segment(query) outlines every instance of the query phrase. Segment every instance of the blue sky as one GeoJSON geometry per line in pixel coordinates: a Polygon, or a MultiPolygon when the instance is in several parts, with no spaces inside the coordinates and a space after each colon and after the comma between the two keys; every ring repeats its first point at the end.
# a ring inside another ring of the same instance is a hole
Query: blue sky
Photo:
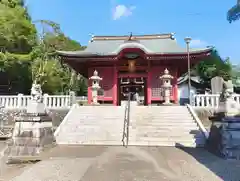
{"type": "Polygon", "coordinates": [[[240,20],[229,25],[226,19],[226,14],[229,9],[236,4],[236,0],[87,0],[28,0],[27,5],[32,16],[33,20],[45,19],[54,21],[60,24],[63,31],[69,37],[78,41],[83,45],[87,45],[90,38],[90,34],[99,35],[123,35],[132,33],[135,34],[151,34],[175,32],[177,40],[180,45],[184,46],[184,37],[189,36],[193,39],[191,47],[204,47],[208,45],[212,45],[216,47],[220,54],[223,58],[229,56],[233,63],[240,63],[240,20]]]}

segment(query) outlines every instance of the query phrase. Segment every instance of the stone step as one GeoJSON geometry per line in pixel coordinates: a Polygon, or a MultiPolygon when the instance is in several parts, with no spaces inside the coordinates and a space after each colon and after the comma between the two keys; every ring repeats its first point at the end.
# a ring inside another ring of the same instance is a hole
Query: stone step
{"type": "Polygon", "coordinates": [[[181,134],[185,135],[188,134],[200,134],[201,132],[198,128],[192,129],[166,129],[168,128],[164,129],[163,128],[151,129],[146,129],[143,127],[141,128],[135,128],[137,129],[130,128],[129,131],[135,133],[136,131],[137,135],[139,133],[147,134],[147,133],[151,134],[156,133],[169,135],[168,134],[178,135],[181,134]]]}
{"type": "Polygon", "coordinates": [[[150,117],[155,118],[166,118],[164,117],[169,118],[184,118],[182,119],[186,118],[190,118],[193,119],[193,117],[191,115],[187,114],[178,114],[180,115],[172,114],[145,114],[143,113],[139,114],[141,113],[137,114],[132,114],[132,112],[130,116],[132,117],[139,118],[150,118],[148,117],[152,118],[150,117]]]}
{"type": "Polygon", "coordinates": [[[114,122],[120,122],[124,120],[124,117],[108,118],[110,119],[106,118],[108,119],[104,119],[104,117],[96,116],[98,117],[91,117],[87,118],[83,117],[75,117],[75,118],[73,117],[69,117],[68,120],[72,120],[70,121],[78,123],[81,122],[97,122],[101,123],[102,122],[107,122],[105,123],[110,122],[116,121],[114,122]]]}
{"type": "Polygon", "coordinates": [[[61,145],[61,144],[76,145],[104,145],[109,146],[107,145],[112,146],[110,145],[117,146],[122,146],[123,144],[124,143],[120,140],[114,140],[110,141],[112,140],[97,141],[91,140],[83,141],[79,140],[81,141],[77,140],[76,141],[72,140],[59,140],[57,143],[61,145]]]}
{"type": "Polygon", "coordinates": [[[152,123],[165,122],[169,122],[178,124],[185,123],[195,123],[195,121],[191,119],[130,119],[130,122],[144,122],[142,121],[152,123]]]}
{"type": "Polygon", "coordinates": [[[130,112],[134,114],[140,114],[138,113],[142,114],[140,113],[149,114],[157,114],[155,113],[160,114],[180,114],[189,113],[188,110],[153,110],[155,111],[151,110],[152,111],[144,110],[131,110],[130,108],[130,112]]]}
{"type": "Polygon", "coordinates": [[[170,107],[172,108],[167,107],[155,106],[136,106],[134,107],[129,107],[133,109],[131,110],[146,110],[150,111],[161,110],[188,110],[187,107],[182,106],[184,107],[170,107]]]}
{"type": "Polygon", "coordinates": [[[115,125],[118,124],[123,124],[124,120],[125,119],[109,119],[111,120],[105,119],[107,120],[102,119],[98,119],[94,118],[96,119],[88,119],[90,120],[86,119],[82,120],[81,119],[77,119],[77,121],[74,121],[74,119],[69,119],[69,124],[74,124],[78,125],[81,124],[85,125],[85,123],[88,124],[102,124],[100,125],[109,124],[115,125]]]}
{"type": "MultiPolygon", "coordinates": [[[[180,127],[191,126],[196,126],[197,128],[197,123],[193,122],[185,122],[165,121],[161,121],[157,122],[157,121],[152,122],[140,121],[134,121],[130,120],[129,123],[129,125],[136,126],[156,126],[176,126],[180,127]]],[[[114,121],[107,122],[103,121],[97,122],[99,121],[80,121],[76,124],[77,123],[71,122],[69,121],[66,125],[72,126],[76,125],[76,127],[82,127],[86,126],[91,127],[91,126],[96,127],[94,126],[103,128],[106,126],[110,127],[123,126],[124,122],[123,120],[119,120],[119,121],[114,120],[114,121]]]]}
{"type": "Polygon", "coordinates": [[[169,142],[171,141],[161,142],[143,141],[139,142],[141,141],[129,141],[129,146],[161,146],[178,147],[204,147],[204,143],[198,143],[200,144],[193,142],[195,141],[186,141],[182,142],[184,141],[178,142],[173,141],[169,142]]]}
{"type": "Polygon", "coordinates": [[[167,110],[172,109],[180,109],[178,110],[183,109],[184,110],[188,108],[185,106],[170,106],[172,107],[166,106],[136,106],[132,108],[139,109],[147,109],[151,110],[158,109],[169,109],[167,110]]]}
{"type": "Polygon", "coordinates": [[[131,110],[144,110],[148,111],[163,110],[188,110],[187,107],[170,107],[172,108],[166,107],[152,106],[136,106],[132,107],[129,107],[133,109],[131,110]]]}
{"type": "MultiPolygon", "coordinates": [[[[183,132],[180,131],[176,132],[169,132],[165,131],[161,132],[156,132],[156,130],[148,131],[150,130],[144,131],[146,132],[135,130],[131,130],[130,128],[129,132],[129,136],[134,137],[138,136],[147,137],[182,137],[180,136],[185,137],[187,136],[192,137],[199,137],[204,135],[200,132],[201,131],[197,132],[196,131],[194,132],[189,131],[183,132]]],[[[100,132],[84,131],[84,130],[81,132],[66,132],[64,135],[82,137],[95,137],[92,135],[96,135],[96,137],[117,137],[122,136],[123,130],[118,130],[111,132],[102,131],[100,132]]],[[[77,131],[79,131],[78,129],[77,131]]]]}
{"type": "Polygon", "coordinates": [[[135,126],[142,125],[151,125],[156,126],[154,125],[159,126],[157,125],[161,126],[164,125],[175,126],[179,126],[181,127],[190,125],[191,126],[197,126],[197,123],[193,122],[179,122],[169,121],[165,120],[167,121],[158,121],[160,122],[154,121],[155,122],[149,121],[130,121],[131,126],[132,125],[137,125],[135,126]]]}
{"type": "MultiPolygon", "coordinates": [[[[156,120],[154,121],[161,120],[183,120],[194,121],[192,117],[188,117],[184,116],[180,117],[174,116],[143,116],[130,116],[130,119],[135,120],[156,120]]],[[[69,120],[78,118],[78,121],[83,120],[96,120],[97,117],[97,120],[104,120],[108,121],[115,120],[123,120],[124,118],[124,116],[116,116],[108,117],[104,117],[104,115],[97,115],[93,116],[71,116],[70,115],[69,120]]]]}
{"type": "MultiPolygon", "coordinates": [[[[185,132],[177,131],[179,132],[169,132],[165,131],[161,132],[157,132],[156,130],[148,131],[143,132],[143,131],[134,130],[130,129],[129,132],[129,136],[134,137],[138,136],[147,137],[192,137],[190,138],[196,137],[200,137],[204,135],[199,131],[200,132],[192,132],[191,134],[191,131],[185,132]]],[[[96,132],[92,131],[84,131],[84,130],[80,132],[66,132],[65,136],[66,135],[71,136],[86,137],[117,137],[122,136],[123,130],[113,130],[112,132],[106,131],[100,131],[96,132]]],[[[79,131],[78,129],[77,131],[79,131]]]]}
{"type": "MultiPolygon", "coordinates": [[[[137,136],[139,137],[129,136],[129,140],[131,141],[138,142],[147,142],[168,142],[166,141],[173,142],[182,142],[187,141],[192,142],[203,143],[205,142],[205,138],[203,137],[198,137],[194,138],[188,137],[143,137],[137,136]]],[[[67,141],[72,141],[76,142],[76,140],[80,142],[90,142],[88,141],[95,142],[113,141],[121,141],[122,139],[122,135],[117,137],[83,137],[79,137],[75,135],[67,135],[68,137],[68,139],[60,137],[59,136],[58,141],[64,140],[67,141]]]]}
{"type": "MultiPolygon", "coordinates": [[[[181,124],[190,123],[195,123],[195,121],[191,119],[170,119],[166,118],[158,119],[140,119],[130,118],[129,122],[136,123],[150,123],[155,124],[160,123],[160,124],[164,122],[169,123],[181,124]]],[[[97,117],[99,118],[84,119],[80,119],[80,118],[76,120],[76,124],[86,124],[90,123],[105,124],[120,124],[124,122],[124,118],[105,119],[104,118],[97,117]]],[[[70,124],[74,123],[75,124],[74,118],[70,118],[68,119],[70,124]]]]}
{"type": "Polygon", "coordinates": [[[100,109],[84,109],[78,108],[80,109],[76,109],[73,111],[79,111],[74,113],[77,113],[75,114],[84,113],[95,113],[104,112],[113,113],[113,112],[117,113],[121,113],[125,111],[124,109],[114,109],[110,108],[100,109]]]}
{"type": "Polygon", "coordinates": [[[124,116],[124,114],[123,113],[119,114],[110,113],[112,114],[104,113],[105,114],[101,113],[91,113],[87,114],[85,113],[83,114],[73,114],[70,116],[68,117],[71,118],[76,118],[87,119],[91,119],[100,117],[101,118],[105,118],[106,116],[106,119],[110,119],[123,118],[124,116]],[[103,115],[106,114],[108,115],[103,115]]]}
{"type": "Polygon", "coordinates": [[[193,119],[193,117],[191,115],[187,114],[181,114],[177,115],[173,114],[143,114],[145,113],[133,114],[131,112],[130,116],[132,117],[139,118],[175,118],[180,119],[189,118],[193,119]]]}
{"type": "Polygon", "coordinates": [[[197,138],[191,137],[193,138],[189,137],[138,137],[134,140],[139,141],[146,141],[151,142],[149,141],[156,142],[168,142],[166,141],[174,142],[172,141],[176,142],[187,141],[192,141],[190,142],[194,141],[198,143],[199,142],[205,142],[205,139],[202,137],[195,137],[197,138]]]}
{"type": "MultiPolygon", "coordinates": [[[[190,140],[172,141],[166,141],[162,140],[161,142],[157,141],[158,142],[152,141],[137,141],[129,140],[129,145],[127,146],[169,146],[188,147],[200,147],[204,146],[204,141],[197,143],[196,144],[195,140],[190,140]]],[[[78,144],[81,145],[123,145],[123,142],[120,140],[101,140],[103,141],[89,140],[84,141],[78,140],[71,140],[67,141],[63,140],[64,141],[59,140],[58,143],[59,144],[78,145],[78,144]]]]}
{"type": "Polygon", "coordinates": [[[202,133],[198,128],[196,129],[191,130],[187,129],[180,129],[172,131],[171,131],[168,129],[162,129],[158,128],[154,129],[147,129],[143,127],[134,129],[131,129],[131,127],[130,127],[130,131],[134,131],[133,130],[136,132],[137,131],[139,133],[157,133],[168,134],[170,133],[178,135],[179,134],[198,134],[202,133]]]}
{"type": "MultiPolygon", "coordinates": [[[[170,133],[164,132],[138,132],[136,135],[136,137],[175,137],[173,138],[178,137],[187,137],[191,138],[202,137],[204,136],[203,133],[199,132],[200,133],[196,133],[182,132],[184,133],[178,132],[168,132],[170,133]]],[[[132,132],[129,133],[132,134],[132,132]]]]}
{"type": "Polygon", "coordinates": [[[86,141],[90,140],[101,141],[107,140],[111,141],[118,140],[122,140],[122,135],[116,136],[109,136],[101,135],[103,136],[99,135],[97,136],[85,135],[69,134],[67,139],[63,137],[59,137],[60,141],[61,139],[68,140],[73,140],[86,141]]]}
{"type": "Polygon", "coordinates": [[[77,128],[65,127],[67,128],[62,128],[61,132],[65,134],[66,134],[70,133],[68,132],[76,134],[79,132],[86,134],[99,134],[104,132],[107,133],[111,134],[112,133],[122,133],[122,128],[120,129],[115,129],[117,128],[113,129],[115,128],[111,129],[111,128],[107,130],[106,129],[104,130],[99,127],[87,127],[77,128]]]}
{"type": "Polygon", "coordinates": [[[175,131],[182,131],[186,130],[193,131],[191,130],[196,130],[200,129],[198,127],[194,125],[195,126],[187,126],[183,127],[179,125],[171,125],[173,126],[165,125],[158,126],[154,125],[156,126],[150,125],[140,125],[134,126],[135,125],[131,126],[131,129],[143,130],[143,127],[146,131],[150,130],[154,130],[158,131],[162,130],[175,131]]]}
{"type": "MultiPolygon", "coordinates": [[[[129,129],[130,131],[134,132],[138,131],[139,132],[145,132],[143,133],[152,132],[159,132],[165,133],[169,132],[184,133],[190,133],[194,134],[195,132],[199,131],[199,128],[196,126],[181,127],[175,126],[161,126],[155,127],[151,125],[147,126],[137,125],[139,126],[131,126],[130,124],[129,129]]],[[[112,133],[117,132],[115,133],[120,133],[123,131],[123,127],[119,127],[119,128],[112,126],[107,128],[105,127],[96,126],[92,125],[87,125],[89,126],[83,126],[79,128],[80,127],[74,126],[66,126],[62,128],[61,127],[61,132],[63,132],[65,134],[69,132],[77,132],[92,133],[94,134],[100,132],[107,132],[112,133]]]]}
{"type": "Polygon", "coordinates": [[[194,118],[189,118],[185,117],[187,118],[172,117],[158,117],[160,118],[152,117],[137,117],[139,118],[134,117],[130,117],[130,120],[135,120],[139,121],[137,120],[141,121],[141,120],[157,122],[160,121],[183,121],[181,122],[186,121],[184,122],[188,121],[190,122],[194,122],[196,121],[192,119],[194,118]]]}

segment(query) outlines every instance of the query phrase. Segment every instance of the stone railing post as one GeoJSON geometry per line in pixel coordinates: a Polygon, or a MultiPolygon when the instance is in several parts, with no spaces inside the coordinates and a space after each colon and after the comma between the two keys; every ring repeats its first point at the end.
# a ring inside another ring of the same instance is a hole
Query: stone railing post
{"type": "Polygon", "coordinates": [[[196,95],[195,94],[191,94],[191,96],[192,96],[190,105],[192,106],[196,106],[196,95]]]}
{"type": "MultiPolygon", "coordinates": [[[[23,107],[23,96],[25,95],[21,94],[18,94],[17,96],[17,100],[16,107],[19,108],[23,107]]],[[[14,106],[14,105],[13,104],[13,106],[14,106]]]]}
{"type": "Polygon", "coordinates": [[[74,91],[70,91],[69,94],[69,100],[70,98],[69,102],[69,106],[71,106],[76,103],[76,96],[74,91]]]}
{"type": "Polygon", "coordinates": [[[45,106],[46,107],[50,106],[47,104],[50,104],[51,106],[50,101],[50,99],[48,103],[48,99],[49,95],[45,93],[43,96],[43,102],[45,106]]]}

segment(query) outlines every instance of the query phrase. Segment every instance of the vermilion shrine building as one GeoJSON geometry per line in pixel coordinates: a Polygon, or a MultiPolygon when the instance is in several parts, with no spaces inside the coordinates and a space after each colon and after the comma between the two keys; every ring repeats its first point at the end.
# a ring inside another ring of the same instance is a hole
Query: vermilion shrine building
{"type": "MultiPolygon", "coordinates": [[[[175,39],[173,34],[156,34],[152,35],[148,35],[112,36],[93,36],[86,49],[81,51],[58,51],[62,61],[68,64],[76,71],[87,78],[92,77],[94,70],[97,70],[102,80],[100,84],[103,91],[99,94],[98,99],[100,102],[107,103],[111,103],[114,105],[120,105],[121,100],[125,100],[124,93],[130,90],[141,93],[144,98],[144,104],[147,105],[154,103],[160,103],[163,99],[162,92],[162,84],[159,78],[163,73],[166,67],[174,78],[172,81],[171,101],[177,103],[178,101],[178,93],[177,78],[187,71],[187,51],[185,47],[180,47],[175,39]]],[[[197,49],[190,49],[190,53],[191,67],[212,55],[213,50],[212,46],[207,48],[197,49]]],[[[88,102],[90,103],[92,98],[91,93],[91,81],[88,82],[88,102]]]]}

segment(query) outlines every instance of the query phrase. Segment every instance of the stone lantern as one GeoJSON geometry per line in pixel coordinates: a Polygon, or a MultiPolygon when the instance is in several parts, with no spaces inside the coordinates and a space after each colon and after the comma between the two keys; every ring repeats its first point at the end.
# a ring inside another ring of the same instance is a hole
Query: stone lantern
{"type": "Polygon", "coordinates": [[[166,69],[165,68],[164,73],[163,75],[159,77],[162,81],[162,85],[161,87],[163,88],[163,92],[164,100],[165,101],[164,104],[170,104],[170,95],[172,94],[170,94],[172,86],[171,83],[172,78],[173,80],[173,76],[170,75],[168,69],[166,69]]]}
{"type": "Polygon", "coordinates": [[[93,74],[94,75],[89,78],[92,82],[92,88],[91,86],[92,92],[92,103],[93,105],[97,105],[99,104],[98,101],[98,90],[102,87],[100,87],[99,83],[102,79],[102,78],[98,76],[98,72],[95,70],[93,74]]]}

